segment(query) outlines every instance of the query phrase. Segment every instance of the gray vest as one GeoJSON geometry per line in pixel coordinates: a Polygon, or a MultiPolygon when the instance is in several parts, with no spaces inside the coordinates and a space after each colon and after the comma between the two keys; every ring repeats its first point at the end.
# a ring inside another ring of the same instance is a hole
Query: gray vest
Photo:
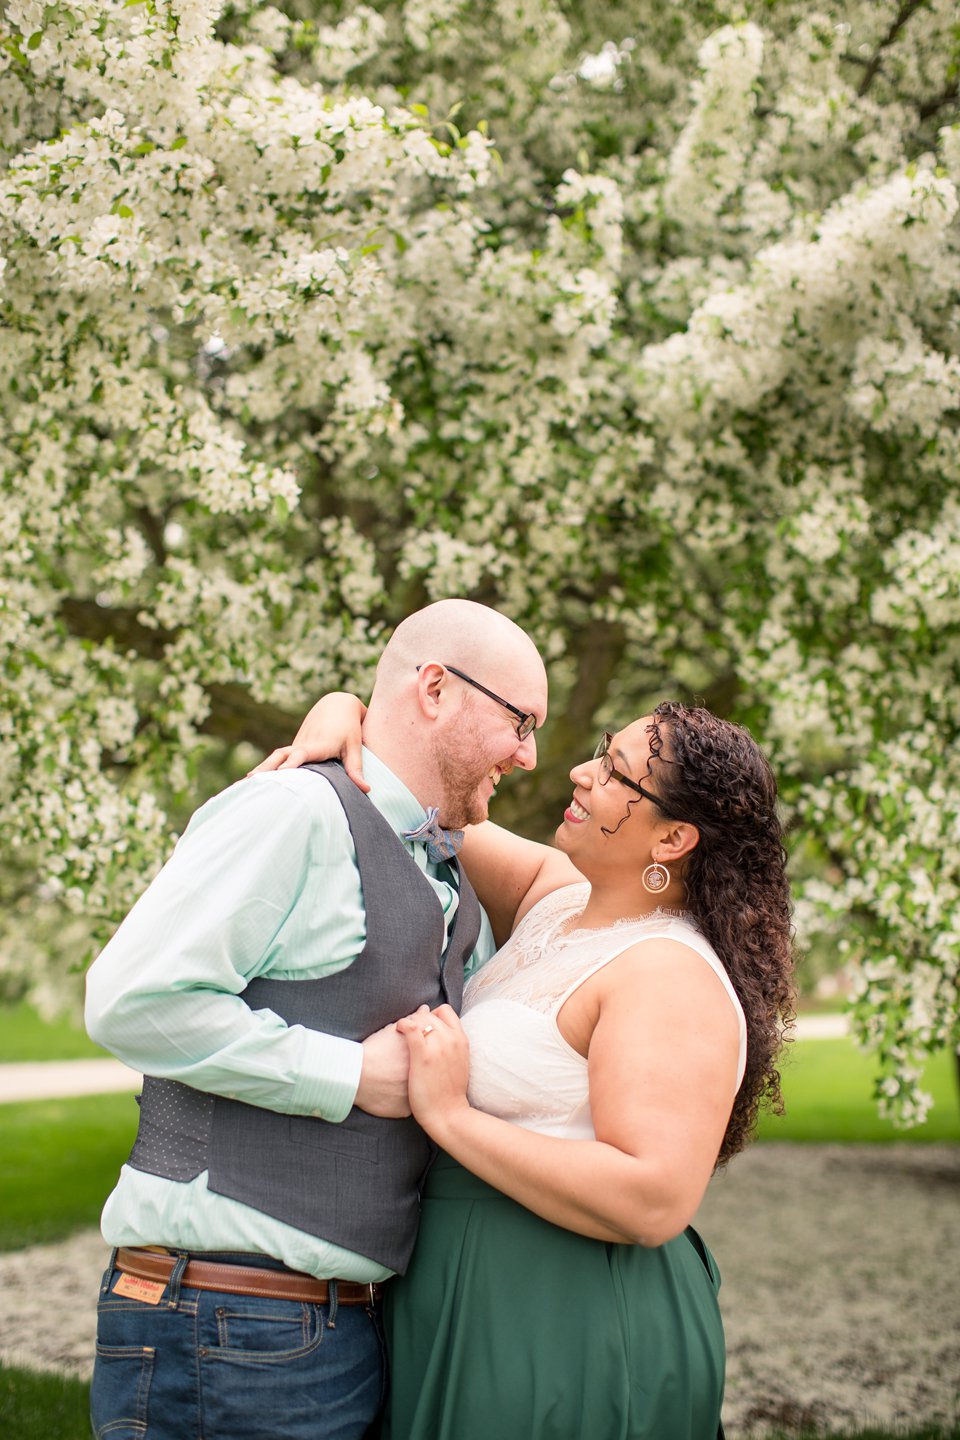
{"type": "MultiPolygon", "coordinates": [[[[144,1077],[138,1135],[128,1162],[132,1167],[176,1181],[189,1181],[206,1169],[209,1190],[241,1202],[300,1229],[367,1256],[402,1274],[417,1236],[420,1186],[433,1155],[432,1143],[413,1119],[383,1119],[353,1108],[342,1123],[280,1113],[202,1092],[174,1081],[144,1077]]],[[[425,1003],[432,1007],[445,1001],[460,1010],[464,965],[476,943],[480,926],[480,906],[463,870],[459,870],[459,903],[445,952],[442,910],[436,893],[383,816],[336,764],[309,765],[332,785],[344,809],[355,846],[366,920],[365,948],[345,970],[314,980],[252,980],[241,997],[252,1009],[269,1009],[288,1022],[357,1041],[425,1003]]]]}

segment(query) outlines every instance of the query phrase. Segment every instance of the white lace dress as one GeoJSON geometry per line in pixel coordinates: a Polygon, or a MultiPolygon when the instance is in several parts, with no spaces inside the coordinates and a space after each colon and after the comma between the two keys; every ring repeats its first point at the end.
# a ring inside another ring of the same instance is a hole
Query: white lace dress
{"type": "MultiPolygon", "coordinates": [[[[441,1154],[429,1174],[424,1192],[420,1234],[409,1273],[388,1286],[385,1316],[392,1391],[379,1440],[714,1440],[718,1435],[724,1371],[724,1340],[717,1298],[719,1276],[712,1258],[692,1229],[659,1247],[606,1243],[549,1224],[441,1154]]],[[[586,1061],[565,1043],[556,1026],[559,1009],[579,984],[626,948],[653,936],[683,941],[719,974],[741,1021],[741,1073],[746,1049],[744,1018],[718,958],[689,919],[664,912],[595,932],[575,929],[590,888],[582,883],[551,894],[529,912],[505,947],[468,983],[462,1020],[471,1040],[471,1103],[513,1123],[554,1136],[592,1139],[586,1061]]]]}
{"type": "Polygon", "coordinates": [[[587,1061],[563,1039],[556,1020],[564,1003],[587,978],[636,943],[657,938],[679,941],[699,954],[718,976],[737,1014],[740,1042],[737,1087],[742,1080],[746,1059],[746,1025],[741,1005],[719,958],[690,917],[661,909],[642,919],[626,919],[601,929],[580,929],[576,923],[589,897],[589,885],[581,882],[551,893],[533,907],[498,954],[468,982],[464,994],[462,1020],[471,1044],[469,1100],[476,1108],[540,1133],[583,1139],[594,1139],[589,1103],[587,1061]]]}

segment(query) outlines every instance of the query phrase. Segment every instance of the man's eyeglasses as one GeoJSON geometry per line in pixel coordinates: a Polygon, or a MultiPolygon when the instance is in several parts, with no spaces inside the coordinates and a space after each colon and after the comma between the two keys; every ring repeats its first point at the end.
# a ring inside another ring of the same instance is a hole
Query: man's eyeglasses
{"type": "MultiPolygon", "coordinates": [[[[537,725],[536,715],[524,711],[498,695],[453,665],[443,662],[446,669],[499,704],[517,718],[516,732],[520,741],[525,740],[535,729],[537,725]]],[[[417,665],[417,671],[422,667],[417,665]]]]}
{"type": "Polygon", "coordinates": [[[661,803],[657,796],[640,784],[616,769],[609,752],[610,746],[614,738],[609,732],[605,732],[594,753],[594,759],[600,759],[598,782],[604,786],[612,777],[659,807],[661,803]]]}

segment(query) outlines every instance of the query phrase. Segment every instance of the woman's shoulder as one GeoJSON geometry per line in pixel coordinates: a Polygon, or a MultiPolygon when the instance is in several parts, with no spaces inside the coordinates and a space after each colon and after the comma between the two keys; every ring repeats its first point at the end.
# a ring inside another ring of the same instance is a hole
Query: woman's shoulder
{"type": "Polygon", "coordinates": [[[690,914],[661,913],[654,923],[638,925],[634,931],[621,935],[608,960],[625,960],[625,966],[607,965],[603,969],[612,986],[611,999],[616,1000],[618,987],[650,981],[657,992],[667,997],[680,986],[687,1002],[692,1004],[694,992],[700,996],[708,1010],[713,1010],[722,992],[727,994],[721,1005],[730,1005],[735,1018],[738,1038],[737,1088],[741,1083],[746,1066],[747,1028],[743,1007],[720,956],[690,914]],[[633,960],[639,961],[646,977],[634,973],[633,960]],[[716,981],[707,979],[711,972],[723,989],[710,993],[716,981]]]}
{"type": "Polygon", "coordinates": [[[608,931],[611,943],[611,957],[630,954],[651,959],[661,950],[666,954],[677,954],[675,947],[680,946],[705,960],[710,968],[727,980],[726,970],[717,952],[692,915],[685,911],[659,909],[646,916],[619,922],[608,931]]]}

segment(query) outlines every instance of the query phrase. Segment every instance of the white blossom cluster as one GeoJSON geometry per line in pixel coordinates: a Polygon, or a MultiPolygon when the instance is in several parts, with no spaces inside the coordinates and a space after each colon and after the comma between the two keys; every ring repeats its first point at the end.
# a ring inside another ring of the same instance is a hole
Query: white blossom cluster
{"type": "MultiPolygon", "coordinates": [[[[575,9],[552,0],[416,0],[311,6],[201,0],[8,0],[0,43],[0,656],[0,787],[14,850],[0,887],[21,938],[32,893],[47,936],[56,905],[100,933],[122,914],[196,801],[244,767],[243,738],[266,748],[323,686],[367,685],[383,637],[402,614],[428,598],[460,592],[500,605],[534,633],[551,662],[556,720],[540,748],[547,794],[563,795],[567,765],[596,722],[637,713],[665,694],[700,699],[756,728],[779,768],[797,856],[798,921],[853,969],[857,1033],[881,1056],[881,1102],[905,1124],[923,1117],[922,1054],[958,1042],[960,929],[960,339],[959,150],[953,0],[902,10],[891,0],[744,2],[733,11],[596,0],[575,9]]],[[[8,935],[3,965],[33,952],[8,935]]]]}

